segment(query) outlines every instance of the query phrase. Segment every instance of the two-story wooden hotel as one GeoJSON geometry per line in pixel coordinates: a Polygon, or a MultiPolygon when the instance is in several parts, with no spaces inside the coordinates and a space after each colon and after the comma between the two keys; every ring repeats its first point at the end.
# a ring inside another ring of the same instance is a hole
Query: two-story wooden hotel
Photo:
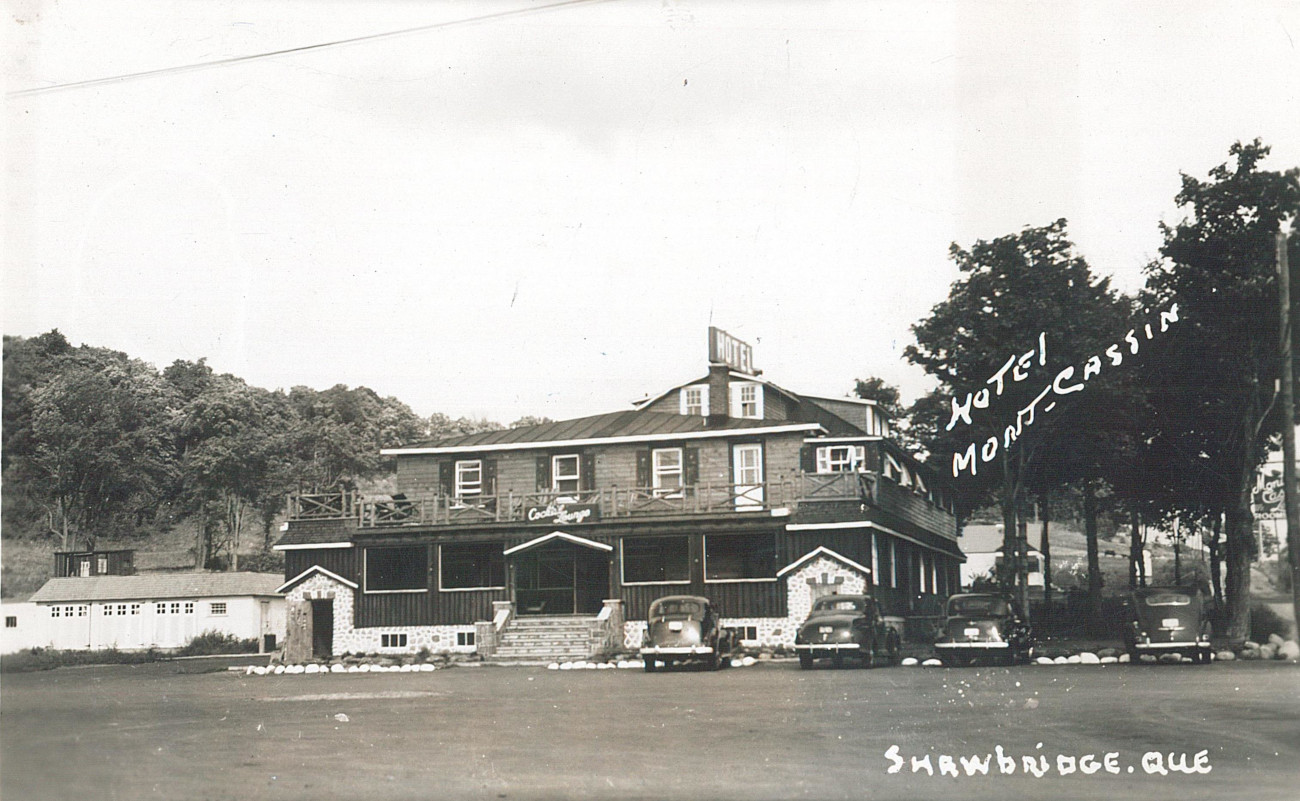
{"type": "Polygon", "coordinates": [[[894,618],[904,618],[929,596],[945,596],[958,588],[961,556],[949,490],[938,473],[915,460],[890,440],[890,423],[873,402],[797,395],[762,378],[753,368],[750,347],[711,328],[709,372],[617,413],[412,444],[383,452],[396,458],[398,493],[368,499],[345,493],[298,496],[280,550],[285,551],[291,659],[344,653],[477,652],[501,658],[575,658],[638,647],[648,604],[659,595],[695,594],[709,597],[746,642],[790,645],[815,596],[830,592],[874,592],[894,618]]]}

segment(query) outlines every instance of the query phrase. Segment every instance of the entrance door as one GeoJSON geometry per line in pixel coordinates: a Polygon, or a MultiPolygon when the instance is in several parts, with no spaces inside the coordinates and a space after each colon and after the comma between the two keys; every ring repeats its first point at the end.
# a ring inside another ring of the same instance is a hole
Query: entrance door
{"type": "Polygon", "coordinates": [[[608,590],[609,556],[604,552],[565,543],[552,543],[518,554],[515,558],[515,596],[517,615],[548,615],[593,614],[599,612],[608,590]]]}
{"type": "Polygon", "coordinates": [[[317,658],[332,657],[333,613],[333,599],[311,600],[312,622],[312,655],[317,658]]]}
{"type": "Polygon", "coordinates": [[[735,506],[737,510],[756,510],[763,506],[764,500],[762,444],[738,444],[733,446],[733,474],[735,486],[735,506]]]}

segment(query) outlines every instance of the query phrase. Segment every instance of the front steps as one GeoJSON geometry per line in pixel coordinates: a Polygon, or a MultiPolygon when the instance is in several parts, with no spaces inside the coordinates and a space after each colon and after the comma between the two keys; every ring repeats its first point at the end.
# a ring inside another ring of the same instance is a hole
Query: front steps
{"type": "Polygon", "coordinates": [[[489,658],[494,661],[571,661],[587,659],[591,651],[591,631],[596,622],[595,616],[524,616],[512,618],[499,636],[495,654],[489,658]]]}

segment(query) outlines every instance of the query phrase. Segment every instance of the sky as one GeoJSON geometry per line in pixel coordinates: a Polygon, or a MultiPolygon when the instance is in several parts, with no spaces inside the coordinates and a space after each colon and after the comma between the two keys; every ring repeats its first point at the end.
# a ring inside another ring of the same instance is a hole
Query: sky
{"type": "Polygon", "coordinates": [[[1141,286],[1141,267],[1158,254],[1161,221],[1176,222],[1180,171],[1204,177],[1236,141],[1260,137],[1274,149],[1264,168],[1300,166],[1300,2],[713,2],[618,0],[584,2],[360,0],[120,0],[111,4],[8,0],[4,20],[3,333],[30,337],[58,327],[72,342],[115,348],[160,366],[197,358],[264,388],[365,386],[407,402],[415,411],[511,421],[528,414],[562,419],[612,411],[705,372],[707,326],[715,325],[750,343],[766,378],[802,394],[844,396],[858,377],[880,376],[913,400],[933,385],[902,357],[914,324],[945,298],[957,274],[947,251],[1066,217],[1079,253],[1126,292],[1141,286]],[[352,43],[244,60],[231,59],[360,38],[352,43]]]}

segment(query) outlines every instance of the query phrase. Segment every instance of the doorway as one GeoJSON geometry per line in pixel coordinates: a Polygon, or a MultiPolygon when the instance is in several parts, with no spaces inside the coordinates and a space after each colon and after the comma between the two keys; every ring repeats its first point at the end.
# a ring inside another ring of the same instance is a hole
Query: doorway
{"type": "Polygon", "coordinates": [[[317,658],[325,658],[332,657],[333,623],[333,599],[311,600],[312,624],[312,657],[317,658]]]}
{"type": "Polygon", "coordinates": [[[516,609],[518,615],[552,615],[595,614],[599,612],[608,593],[609,575],[609,557],[606,552],[583,547],[566,542],[557,541],[517,554],[514,559],[514,580],[516,609]]]}

